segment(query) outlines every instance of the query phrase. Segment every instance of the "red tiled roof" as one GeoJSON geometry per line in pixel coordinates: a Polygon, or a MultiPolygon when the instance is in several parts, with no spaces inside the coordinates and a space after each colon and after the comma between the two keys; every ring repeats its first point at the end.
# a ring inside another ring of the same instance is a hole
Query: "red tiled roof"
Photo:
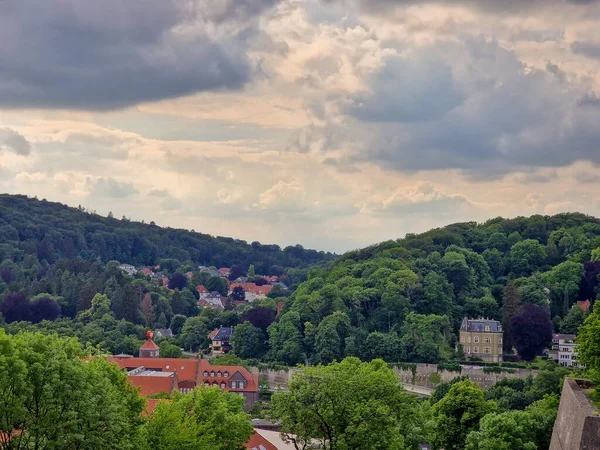
{"type": "Polygon", "coordinates": [[[258,286],[253,283],[238,283],[230,285],[230,289],[232,292],[235,287],[241,286],[245,290],[243,291],[252,293],[256,295],[266,295],[272,290],[273,286],[269,285],[258,286]]]}
{"type": "Polygon", "coordinates": [[[210,374],[211,371],[224,373],[226,370],[229,374],[228,380],[229,379],[234,376],[236,372],[240,372],[241,374],[247,381],[246,387],[243,389],[232,389],[226,388],[226,390],[249,392],[258,392],[258,388],[259,384],[257,375],[251,375],[243,366],[224,366],[212,365],[206,360],[200,360],[200,369],[198,375],[198,386],[208,380],[212,386],[214,381],[219,382],[226,380],[224,377],[204,377],[203,373],[206,371],[210,374]]]}
{"type": "Polygon", "coordinates": [[[145,268],[141,271],[143,271],[144,275],[148,275],[152,273],[152,270],[149,268],[145,268]]]}
{"type": "Polygon", "coordinates": [[[159,349],[159,347],[153,340],[149,339],[139,348],[141,349],[145,349],[154,350],[159,349]]]}
{"type": "Polygon", "coordinates": [[[258,433],[254,432],[251,436],[249,440],[244,444],[244,447],[250,450],[259,450],[261,445],[267,450],[277,450],[277,448],[270,442],[258,433]]]}
{"type": "Polygon", "coordinates": [[[216,328],[208,334],[208,339],[211,340],[212,340],[213,337],[218,333],[219,329],[220,328],[216,328]]]}
{"type": "Polygon", "coordinates": [[[168,278],[163,278],[163,287],[167,287],[168,285],[168,280],[169,282],[168,278]]]}
{"type": "Polygon", "coordinates": [[[202,285],[198,285],[196,289],[198,293],[202,294],[206,294],[211,293],[202,285]]]}
{"type": "Polygon", "coordinates": [[[588,311],[590,306],[590,301],[588,300],[584,300],[586,301],[577,301],[577,304],[582,310],[587,312],[588,311]]]}
{"type": "Polygon", "coordinates": [[[169,372],[176,372],[180,381],[187,380],[196,380],[198,369],[198,359],[167,358],[126,358],[120,359],[112,358],[108,358],[109,360],[117,363],[121,369],[133,370],[134,369],[142,366],[146,368],[146,369],[169,372]]]}
{"type": "Polygon", "coordinates": [[[139,396],[145,396],[162,393],[172,393],[176,386],[177,378],[176,374],[170,376],[152,376],[148,375],[138,376],[128,376],[127,378],[129,382],[135,386],[140,387],[139,396]]]}

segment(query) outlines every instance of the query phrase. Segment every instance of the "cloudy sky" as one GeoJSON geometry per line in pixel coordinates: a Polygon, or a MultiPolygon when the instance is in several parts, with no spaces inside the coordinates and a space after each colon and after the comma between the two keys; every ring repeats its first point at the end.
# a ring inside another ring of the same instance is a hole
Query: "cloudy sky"
{"type": "Polygon", "coordinates": [[[339,252],[458,221],[576,211],[600,216],[600,1],[590,0],[107,0],[3,0],[0,5],[0,192],[26,194],[139,220],[280,245],[296,244],[339,252]]]}

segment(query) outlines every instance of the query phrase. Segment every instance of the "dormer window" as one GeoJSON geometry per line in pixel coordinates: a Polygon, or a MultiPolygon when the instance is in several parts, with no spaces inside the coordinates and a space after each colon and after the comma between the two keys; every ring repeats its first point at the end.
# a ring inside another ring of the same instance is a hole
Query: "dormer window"
{"type": "Polygon", "coordinates": [[[229,377],[229,374],[226,370],[224,373],[224,377],[227,378],[229,377]]]}
{"type": "Polygon", "coordinates": [[[213,381],[212,385],[214,386],[218,386],[218,382],[217,381],[213,381]]]}
{"type": "Polygon", "coordinates": [[[237,383],[236,381],[232,381],[231,383],[231,387],[232,389],[236,389],[237,387],[237,383]]]}
{"type": "Polygon", "coordinates": [[[205,381],[204,384],[206,386],[210,386],[210,382],[209,381],[205,381]]]}
{"type": "Polygon", "coordinates": [[[204,377],[208,377],[209,373],[208,375],[208,371],[204,371],[203,374],[204,377]]]}
{"type": "Polygon", "coordinates": [[[215,372],[213,371],[211,371],[210,374],[211,377],[215,377],[215,372]]]}
{"type": "Polygon", "coordinates": [[[239,387],[240,389],[244,389],[245,385],[246,384],[242,381],[239,382],[239,387]]]}
{"type": "Polygon", "coordinates": [[[220,384],[220,388],[223,389],[225,389],[226,385],[226,384],[225,382],[221,382],[220,384]]]}
{"type": "Polygon", "coordinates": [[[222,377],[222,373],[219,371],[218,370],[217,375],[218,378],[222,377]]]}

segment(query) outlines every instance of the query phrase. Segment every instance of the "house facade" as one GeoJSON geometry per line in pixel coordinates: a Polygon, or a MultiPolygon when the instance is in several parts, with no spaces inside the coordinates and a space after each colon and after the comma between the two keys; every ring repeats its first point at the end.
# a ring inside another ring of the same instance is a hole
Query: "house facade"
{"type": "Polygon", "coordinates": [[[464,353],[466,357],[477,357],[487,362],[503,362],[503,333],[501,323],[495,320],[483,319],[470,319],[465,317],[462,322],[459,334],[459,341],[463,348],[464,353]]]}
{"type": "Polygon", "coordinates": [[[258,390],[259,384],[258,375],[254,375],[242,366],[219,366],[211,365],[209,361],[202,359],[154,358],[114,357],[110,357],[109,361],[116,363],[122,370],[126,370],[128,374],[128,382],[140,388],[140,395],[144,396],[162,393],[172,393],[177,390],[183,393],[187,393],[200,386],[208,386],[226,390],[243,397],[245,402],[245,407],[248,411],[258,399],[258,390]]]}
{"type": "Polygon", "coordinates": [[[209,347],[212,353],[216,355],[225,354],[231,350],[230,339],[233,333],[233,328],[229,327],[221,327],[212,331],[208,336],[211,342],[209,347]]]}
{"type": "Polygon", "coordinates": [[[146,342],[140,347],[139,352],[139,358],[155,358],[159,356],[159,347],[152,339],[148,338],[146,342]]]}
{"type": "Polygon", "coordinates": [[[258,286],[254,283],[232,283],[229,288],[228,295],[231,295],[235,287],[242,287],[245,292],[245,301],[252,302],[266,298],[267,294],[269,294],[273,287],[273,286],[269,284],[261,286],[258,286]]]}
{"type": "Polygon", "coordinates": [[[578,362],[577,351],[577,346],[575,342],[576,336],[571,334],[553,334],[552,343],[552,347],[548,353],[548,357],[556,361],[563,366],[579,368],[584,367],[578,362]]]}

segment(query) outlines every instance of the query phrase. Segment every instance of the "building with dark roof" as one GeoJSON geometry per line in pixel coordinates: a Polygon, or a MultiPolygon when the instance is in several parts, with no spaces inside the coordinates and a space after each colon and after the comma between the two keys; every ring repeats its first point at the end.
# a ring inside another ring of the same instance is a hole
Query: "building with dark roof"
{"type": "Polygon", "coordinates": [[[228,353],[231,349],[230,340],[233,333],[233,328],[229,327],[220,327],[209,334],[209,339],[211,340],[210,349],[213,354],[224,354],[228,353]]]}
{"type": "Polygon", "coordinates": [[[460,330],[460,337],[459,341],[463,348],[464,353],[466,357],[476,357],[488,362],[502,362],[503,358],[503,352],[502,348],[503,344],[503,333],[501,324],[498,321],[489,319],[470,319],[465,317],[462,322],[460,330]]]}

